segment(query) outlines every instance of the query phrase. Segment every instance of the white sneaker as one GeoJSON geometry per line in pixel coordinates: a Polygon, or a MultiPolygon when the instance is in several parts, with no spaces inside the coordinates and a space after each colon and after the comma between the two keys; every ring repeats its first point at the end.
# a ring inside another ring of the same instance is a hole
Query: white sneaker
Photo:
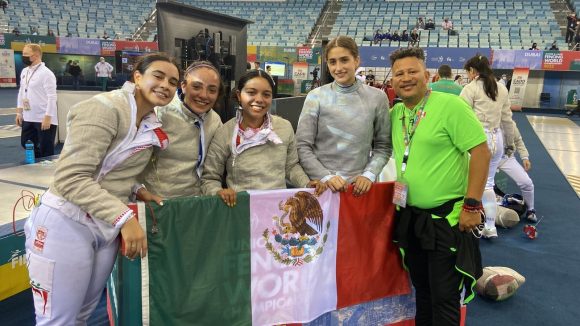
{"type": "Polygon", "coordinates": [[[529,210],[527,213],[526,218],[530,221],[536,223],[538,221],[535,212],[535,210],[529,210]]]}
{"type": "Polygon", "coordinates": [[[482,237],[485,238],[489,239],[493,238],[497,238],[498,237],[497,230],[495,227],[494,228],[488,229],[489,228],[484,228],[482,232],[482,237]]]}

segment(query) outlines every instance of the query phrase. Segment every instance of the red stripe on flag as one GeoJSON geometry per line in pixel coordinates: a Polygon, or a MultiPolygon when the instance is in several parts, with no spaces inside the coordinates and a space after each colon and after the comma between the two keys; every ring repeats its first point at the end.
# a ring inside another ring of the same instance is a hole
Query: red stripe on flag
{"type": "Polygon", "coordinates": [[[352,196],[352,185],[347,192],[341,194],[338,241],[337,250],[337,309],[385,297],[406,294],[410,293],[410,283],[407,273],[402,267],[399,251],[392,241],[392,236],[394,221],[394,207],[392,203],[393,183],[376,183],[366,195],[359,197],[352,196]]]}
{"type": "Polygon", "coordinates": [[[387,326],[415,326],[415,320],[413,319],[410,319],[406,320],[394,323],[387,324],[387,326]]]}

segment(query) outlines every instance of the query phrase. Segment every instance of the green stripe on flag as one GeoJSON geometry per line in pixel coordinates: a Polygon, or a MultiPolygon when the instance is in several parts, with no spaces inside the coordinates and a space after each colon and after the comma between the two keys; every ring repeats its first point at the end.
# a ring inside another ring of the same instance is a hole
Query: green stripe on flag
{"type": "Polygon", "coordinates": [[[218,196],[208,197],[185,198],[172,200],[165,205],[154,207],[155,218],[159,231],[155,236],[149,233],[154,222],[148,209],[147,214],[149,258],[149,289],[150,311],[150,325],[190,325],[192,320],[201,325],[249,325],[251,321],[250,292],[250,242],[249,195],[244,192],[237,195],[237,205],[233,208],[228,208],[218,196]]]}

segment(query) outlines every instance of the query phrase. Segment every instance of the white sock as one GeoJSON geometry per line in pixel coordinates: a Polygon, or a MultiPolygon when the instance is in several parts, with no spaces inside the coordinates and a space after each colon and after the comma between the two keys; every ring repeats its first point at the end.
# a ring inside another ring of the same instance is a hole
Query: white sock
{"type": "Polygon", "coordinates": [[[495,200],[495,194],[493,189],[486,189],[483,194],[482,201],[483,206],[486,217],[485,220],[485,229],[491,229],[495,228],[495,221],[497,214],[497,204],[495,200]]]}

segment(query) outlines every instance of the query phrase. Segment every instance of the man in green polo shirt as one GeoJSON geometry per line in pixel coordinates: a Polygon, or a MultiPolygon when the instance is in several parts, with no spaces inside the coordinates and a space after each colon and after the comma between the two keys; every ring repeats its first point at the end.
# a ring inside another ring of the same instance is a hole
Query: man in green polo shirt
{"type": "Polygon", "coordinates": [[[438,70],[438,74],[440,78],[437,82],[431,83],[430,87],[434,91],[442,92],[456,95],[460,95],[463,87],[459,85],[454,82],[452,75],[451,67],[445,64],[440,66],[438,70]]]}
{"type": "Polygon", "coordinates": [[[400,248],[416,291],[416,325],[459,325],[461,291],[465,288],[464,304],[474,297],[473,286],[482,273],[478,239],[482,225],[482,211],[481,199],[486,181],[490,155],[484,130],[469,105],[458,96],[429,90],[423,49],[417,48],[404,48],[393,52],[390,56],[395,91],[403,101],[393,107],[391,114],[393,150],[397,172],[394,201],[397,206],[394,238],[400,248]]]}

